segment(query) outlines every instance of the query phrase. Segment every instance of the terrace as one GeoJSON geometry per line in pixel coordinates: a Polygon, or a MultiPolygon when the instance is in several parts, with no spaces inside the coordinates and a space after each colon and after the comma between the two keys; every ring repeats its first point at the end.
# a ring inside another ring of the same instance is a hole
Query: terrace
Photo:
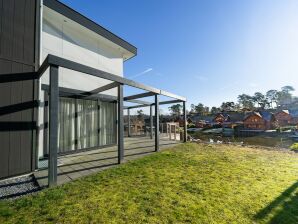
{"type": "MultiPolygon", "coordinates": [[[[124,136],[124,125],[123,112],[126,108],[128,112],[128,127],[130,127],[130,110],[143,107],[150,107],[150,128],[151,126],[150,142],[145,151],[138,152],[130,151],[132,154],[139,153],[149,153],[153,151],[158,152],[161,146],[160,141],[159,105],[178,103],[183,103],[183,109],[184,127],[182,139],[185,143],[187,139],[186,122],[186,98],[161,90],[103,71],[52,55],[48,55],[38,72],[38,79],[49,69],[49,85],[42,84],[42,89],[49,92],[48,100],[49,110],[48,118],[49,128],[48,138],[49,144],[48,166],[47,174],[43,172],[38,173],[41,185],[55,186],[58,182],[63,183],[80,176],[103,168],[107,166],[119,164],[125,161],[125,150],[130,150],[130,148],[125,149],[124,136]],[[87,166],[83,162],[94,155],[88,153],[83,156],[76,156],[78,159],[73,159],[75,156],[62,157],[58,155],[58,126],[59,98],[60,96],[72,97],[78,99],[82,98],[87,99],[94,98],[113,102],[117,102],[117,145],[110,149],[106,148],[105,150],[112,151],[110,155],[112,164],[97,163],[102,160],[100,153],[95,155],[99,156],[94,163],[87,162],[87,166]],[[81,73],[87,76],[91,76],[110,81],[110,83],[87,92],[61,87],[59,85],[59,67],[81,73]],[[124,85],[147,91],[146,92],[124,97],[123,90],[124,85]],[[117,96],[101,94],[102,92],[117,88],[117,96]],[[141,98],[149,97],[154,96],[154,102],[139,100],[141,98]],[[160,101],[158,96],[165,96],[173,100],[160,101]],[[136,104],[137,105],[124,106],[124,101],[136,104]],[[69,165],[73,162],[76,163],[76,166],[69,165]],[[154,111],[155,120],[153,118],[153,107],[154,111]],[[58,170],[59,162],[61,165],[58,170]]],[[[128,129],[128,136],[130,136],[130,132],[128,129]]],[[[131,145],[128,142],[127,146],[131,145]]]]}
{"type": "MultiPolygon", "coordinates": [[[[108,147],[96,149],[89,151],[85,151],[74,154],[70,154],[58,157],[57,185],[60,185],[84,176],[85,176],[116,166],[118,163],[118,152],[116,144],[115,146],[108,147]]],[[[124,139],[124,157],[122,162],[126,162],[140,158],[151,154],[155,152],[155,144],[154,140],[146,136],[141,137],[128,137],[124,139]]],[[[41,169],[34,173],[36,179],[40,187],[48,187],[48,169],[41,169]]],[[[164,149],[179,144],[178,137],[177,135],[177,141],[173,140],[169,140],[169,136],[167,134],[163,134],[160,138],[160,149],[164,149]]]]}

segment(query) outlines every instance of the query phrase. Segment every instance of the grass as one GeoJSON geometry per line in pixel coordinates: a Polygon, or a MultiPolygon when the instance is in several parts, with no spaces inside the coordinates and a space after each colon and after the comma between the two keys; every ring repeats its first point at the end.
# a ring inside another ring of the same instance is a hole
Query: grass
{"type": "Polygon", "coordinates": [[[294,151],[297,151],[298,153],[298,143],[294,143],[290,148],[294,151]]]}
{"type": "Polygon", "coordinates": [[[187,143],[162,152],[154,154],[76,181],[51,189],[45,190],[33,196],[29,196],[12,202],[6,201],[0,203],[0,223],[288,223],[298,223],[298,157],[295,153],[291,154],[282,152],[232,146],[195,144],[187,143]]]}

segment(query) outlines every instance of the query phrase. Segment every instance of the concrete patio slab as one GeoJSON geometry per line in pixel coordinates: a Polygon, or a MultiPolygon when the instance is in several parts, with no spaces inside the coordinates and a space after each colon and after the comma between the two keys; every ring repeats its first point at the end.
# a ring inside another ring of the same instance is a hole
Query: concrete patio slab
{"type": "MultiPolygon", "coordinates": [[[[75,154],[71,154],[59,157],[58,176],[58,185],[60,185],[79,178],[102,171],[102,170],[113,167],[118,165],[118,157],[117,146],[113,146],[111,147],[102,148],[89,151],[80,152],[75,154]]],[[[125,153],[124,162],[130,161],[154,153],[155,146],[154,143],[154,139],[150,139],[150,137],[129,137],[131,138],[126,138],[124,143],[125,153]]],[[[48,169],[40,170],[34,173],[36,179],[40,187],[46,187],[48,184],[48,169]]],[[[160,141],[160,148],[163,149],[173,146],[181,142],[171,140],[167,137],[161,136],[160,141]]]]}

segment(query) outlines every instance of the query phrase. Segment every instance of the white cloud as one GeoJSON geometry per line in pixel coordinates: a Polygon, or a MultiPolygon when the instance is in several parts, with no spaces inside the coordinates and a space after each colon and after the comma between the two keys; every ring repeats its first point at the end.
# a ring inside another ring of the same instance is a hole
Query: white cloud
{"type": "Polygon", "coordinates": [[[152,71],[153,69],[154,68],[149,68],[141,72],[130,77],[128,78],[135,78],[143,75],[147,73],[152,71]]]}

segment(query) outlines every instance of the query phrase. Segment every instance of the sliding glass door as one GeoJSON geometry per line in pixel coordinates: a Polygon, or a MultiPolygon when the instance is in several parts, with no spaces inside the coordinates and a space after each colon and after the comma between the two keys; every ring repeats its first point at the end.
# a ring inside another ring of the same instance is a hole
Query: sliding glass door
{"type": "Polygon", "coordinates": [[[117,115],[116,108],[116,103],[100,102],[99,107],[100,105],[100,121],[99,140],[99,144],[100,146],[107,145],[115,144],[117,140],[117,132],[116,119],[117,115]]]}
{"type": "MultiPolygon", "coordinates": [[[[91,148],[108,145],[115,144],[117,139],[117,131],[116,120],[117,118],[116,103],[110,102],[103,102],[96,100],[89,100],[68,98],[60,97],[59,110],[58,141],[59,147],[58,152],[63,153],[78,150],[91,148]]],[[[48,132],[46,127],[44,134],[44,148],[45,146],[44,155],[48,153],[48,132]]],[[[48,106],[45,109],[45,114],[48,114],[48,106]]],[[[46,116],[44,122],[48,122],[46,116]]],[[[43,158],[43,155],[39,156],[43,158]]]]}
{"type": "Polygon", "coordinates": [[[78,121],[77,125],[78,131],[78,149],[90,148],[93,147],[98,146],[99,138],[99,125],[98,121],[99,117],[98,103],[97,101],[89,100],[77,100],[78,108],[77,117],[78,115],[78,121]]]}

